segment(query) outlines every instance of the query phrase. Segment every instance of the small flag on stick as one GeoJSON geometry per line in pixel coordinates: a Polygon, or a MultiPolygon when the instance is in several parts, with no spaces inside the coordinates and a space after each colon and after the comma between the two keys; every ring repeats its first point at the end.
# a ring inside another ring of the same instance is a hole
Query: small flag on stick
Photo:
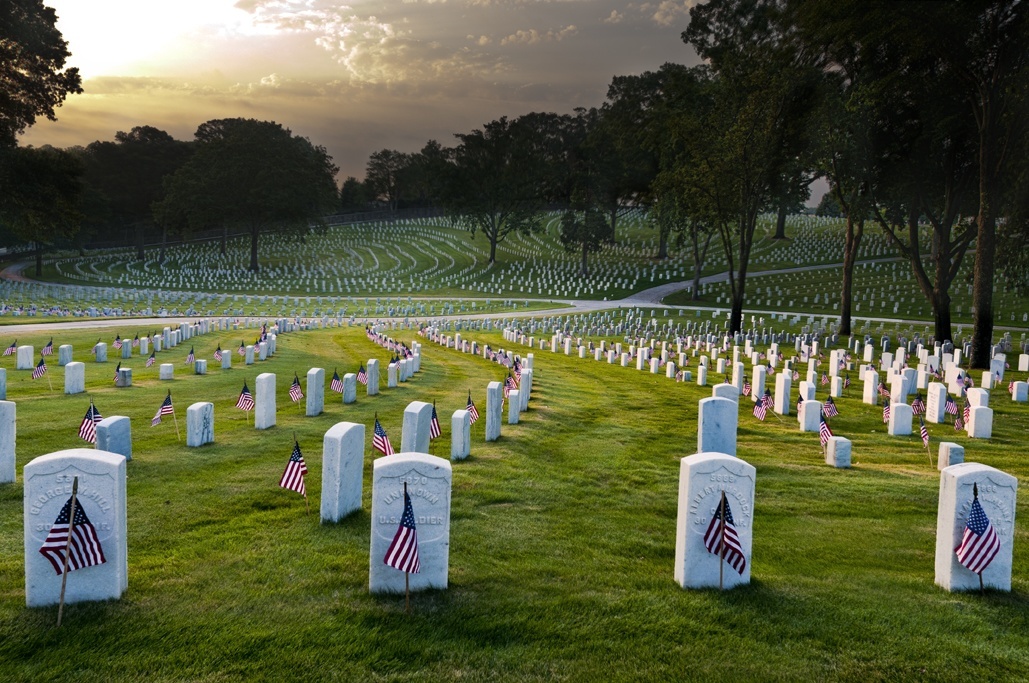
{"type": "Polygon", "coordinates": [[[381,425],[376,415],[373,433],[373,447],[387,456],[395,454],[395,452],[384,429],[381,425]]]}

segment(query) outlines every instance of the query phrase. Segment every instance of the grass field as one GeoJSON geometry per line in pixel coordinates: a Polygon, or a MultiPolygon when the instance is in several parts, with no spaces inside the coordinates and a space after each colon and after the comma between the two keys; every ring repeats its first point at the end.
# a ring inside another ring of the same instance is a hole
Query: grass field
{"type": "MultiPolygon", "coordinates": [[[[321,435],[339,420],[370,424],[376,412],[396,445],[403,409],[412,400],[436,401],[444,428],[435,453],[449,454],[449,415],[471,395],[482,408],[486,384],[507,374],[497,365],[425,342],[421,373],[398,388],[344,407],[328,392],[326,414],[308,419],[286,397],[290,376],[314,366],[351,373],[362,360],[389,357],[356,327],[281,335],[276,357],[256,366],[187,376],[183,345],[158,355],[160,362],[176,362],[176,380],[163,383],[135,357],[133,388],[115,389],[110,378],[115,363],[88,363],[95,332],[59,333],[54,344],[74,343],[77,359],[87,361],[87,389],[104,415],[129,415],[134,428],[134,458],[128,465],[129,589],[121,601],[70,605],[61,631],[53,629],[57,609],[24,607],[21,467],[38,454],[83,445],[76,432],[89,399],[60,394],[62,371],[50,368],[57,394],[6,359],[8,399],[18,402],[18,483],[0,485],[0,680],[383,681],[954,680],[1025,680],[1029,671],[1029,569],[1024,494],[1018,504],[1012,593],[948,594],[932,585],[938,477],[917,437],[888,437],[876,408],[861,405],[856,390],[841,400],[832,429],[854,441],[854,468],[836,471],[823,464],[817,435],[798,432],[795,418],[758,422],[741,406],[738,453],[757,468],[752,585],[727,592],[682,590],[672,581],[679,459],[696,451],[696,402],[711,390],[624,368],[536,350],[533,395],[528,412],[495,443],[483,443],[483,420],[473,426],[472,458],[454,464],[449,589],[414,595],[412,616],[404,615],[403,598],[368,594],[371,434],[366,445],[364,508],[337,525],[321,525],[297,494],[277,488],[296,431],[310,469],[307,488],[315,511],[321,490],[321,435]],[[178,443],[171,419],[151,429],[149,420],[170,385],[181,429],[187,404],[204,399],[215,402],[215,443],[197,450],[178,443]],[[278,427],[258,433],[233,406],[243,380],[260,372],[278,373],[278,427]]],[[[1029,468],[1022,453],[1029,428],[1029,408],[996,391],[993,439],[972,441],[949,426],[930,425],[933,444],[950,439],[966,446],[966,459],[997,467],[1025,481],[1029,468]]],[[[238,344],[238,331],[192,339],[199,358],[238,344]]],[[[471,332],[464,337],[504,347],[500,333],[471,332]]],[[[37,333],[18,340],[41,347],[51,335],[37,333]]],[[[395,333],[410,343],[414,332],[395,333]]]]}

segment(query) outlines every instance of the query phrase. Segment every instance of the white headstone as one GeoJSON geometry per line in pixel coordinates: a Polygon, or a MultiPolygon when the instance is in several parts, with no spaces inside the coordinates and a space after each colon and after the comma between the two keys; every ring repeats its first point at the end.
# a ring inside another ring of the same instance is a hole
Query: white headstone
{"type": "Polygon", "coordinates": [[[132,368],[119,368],[117,372],[117,379],[115,383],[115,386],[123,388],[132,387],[132,368]]]}
{"type": "Polygon", "coordinates": [[[69,603],[118,599],[128,587],[126,532],[126,460],[122,455],[91,449],[77,448],[50,453],[36,458],[24,467],[24,535],[26,603],[30,608],[58,604],[63,579],[48,559],[39,552],[61,510],[70,498],[75,476],[79,482],[76,502],[93,526],[106,561],[102,564],[87,567],[74,571],[67,578],[65,601],[69,603]]]}
{"type": "Polygon", "coordinates": [[[233,353],[228,349],[223,350],[221,362],[221,369],[231,369],[232,365],[232,357],[233,353]]]}
{"type": "Polygon", "coordinates": [[[409,452],[428,453],[430,444],[430,433],[433,404],[419,401],[412,401],[406,408],[404,412],[400,452],[409,452]]]}
{"type": "Polygon", "coordinates": [[[878,405],[878,393],[879,377],[878,373],[871,371],[866,371],[863,376],[864,383],[863,386],[863,403],[869,405],[878,405]]]}
{"type": "Polygon", "coordinates": [[[912,428],[913,414],[911,406],[903,403],[891,403],[890,416],[888,426],[888,434],[894,436],[904,436],[912,434],[912,428]]]}
{"type": "Polygon", "coordinates": [[[186,430],[187,434],[186,443],[187,447],[199,447],[214,441],[214,404],[209,402],[199,402],[188,406],[186,413],[186,430]]]}
{"type": "Polygon", "coordinates": [[[462,460],[467,458],[470,454],[470,413],[466,410],[460,409],[453,412],[451,423],[451,460],[462,460]]]}
{"type": "Polygon", "coordinates": [[[739,399],[739,391],[733,384],[725,383],[721,383],[714,386],[712,392],[713,397],[728,399],[738,403],[739,399]]]}
{"type": "Polygon", "coordinates": [[[253,345],[247,345],[245,348],[245,352],[244,359],[245,365],[250,365],[254,364],[255,360],[255,350],[253,345]]]}
{"type": "Polygon", "coordinates": [[[170,363],[164,363],[159,366],[159,376],[160,380],[172,380],[174,373],[174,365],[170,363]]]}
{"type": "Polygon", "coordinates": [[[707,367],[703,365],[699,365],[697,372],[697,385],[702,387],[707,385],[707,367]]]}
{"type": "Polygon", "coordinates": [[[34,355],[34,347],[30,345],[17,346],[16,361],[16,370],[32,370],[35,364],[34,355]]]}
{"type": "Polygon", "coordinates": [[[379,394],[379,361],[376,359],[370,359],[367,364],[366,372],[368,381],[366,387],[367,395],[371,396],[379,394]]]}
{"type": "Polygon", "coordinates": [[[736,452],[737,429],[738,423],[738,404],[731,399],[718,397],[709,397],[700,400],[698,408],[698,441],[697,448],[699,452],[715,452],[735,456],[736,452]]]}
{"type": "Polygon", "coordinates": [[[95,356],[95,361],[99,363],[100,362],[107,362],[107,344],[104,342],[99,342],[94,346],[95,356]]]}
{"type": "Polygon", "coordinates": [[[941,424],[945,421],[945,411],[947,395],[946,385],[936,382],[931,382],[928,386],[927,392],[925,420],[930,423],[941,424]]]}
{"type": "Polygon", "coordinates": [[[816,400],[804,400],[800,405],[798,416],[798,421],[801,432],[819,432],[821,419],[821,414],[822,404],[816,400]]]}
{"type": "Polygon", "coordinates": [[[510,390],[508,399],[509,403],[508,412],[508,424],[518,424],[519,420],[521,403],[521,395],[519,390],[510,390]]]}
{"type": "Polygon", "coordinates": [[[852,443],[850,440],[844,437],[833,436],[828,439],[826,446],[826,454],[825,463],[837,468],[849,468],[851,465],[852,443]]]}
{"type": "Polygon", "coordinates": [[[257,376],[255,383],[254,401],[255,399],[254,425],[255,429],[266,429],[276,425],[276,375],[272,373],[262,373],[257,376]]]}
{"type": "Polygon", "coordinates": [[[970,409],[970,416],[966,426],[966,431],[969,437],[974,438],[990,439],[992,436],[992,421],[993,413],[992,409],[982,406],[975,406],[970,409]]]}
{"type": "Polygon", "coordinates": [[[780,415],[785,416],[789,415],[791,406],[790,401],[791,378],[788,370],[784,370],[776,374],[776,387],[773,402],[773,408],[774,412],[780,415]]]}
{"type": "Polygon", "coordinates": [[[121,455],[127,460],[132,460],[131,426],[129,417],[123,416],[109,416],[96,424],[96,450],[104,451],[121,455]]]}
{"type": "Polygon", "coordinates": [[[497,440],[501,434],[501,430],[503,399],[503,387],[501,383],[495,381],[489,383],[487,387],[485,438],[487,442],[497,440]]]}
{"type": "Polygon", "coordinates": [[[1012,386],[1012,401],[1024,403],[1029,401],[1029,383],[1022,381],[1015,381],[1012,386]]]}
{"type": "Polygon", "coordinates": [[[973,484],[977,485],[979,502],[1000,543],[999,550],[991,563],[982,570],[981,576],[984,587],[1007,591],[1011,591],[1012,554],[1014,542],[1017,479],[1011,475],[991,467],[977,463],[966,462],[947,467],[941,471],[936,538],[935,569],[935,583],[948,591],[978,590],[980,576],[959,563],[955,549],[961,545],[974,497],[973,484]]]}
{"type": "Polygon", "coordinates": [[[73,355],[73,346],[66,344],[64,345],[60,345],[58,350],[59,362],[59,366],[65,366],[72,361],[73,355]]]}
{"type": "Polygon", "coordinates": [[[196,359],[194,362],[194,370],[195,374],[200,375],[207,375],[207,359],[196,359]]]}
{"type": "Polygon", "coordinates": [[[16,482],[16,404],[11,401],[1,400],[0,405],[0,483],[16,482]]]}
{"type": "Polygon", "coordinates": [[[390,363],[387,367],[387,388],[396,388],[398,383],[397,376],[397,371],[398,365],[395,363],[390,363]]]}
{"type": "Polygon", "coordinates": [[[70,362],[64,366],[64,394],[76,394],[85,392],[85,365],[81,362],[70,362]]]}
{"type": "Polygon", "coordinates": [[[801,381],[799,385],[799,399],[810,401],[814,401],[816,393],[816,386],[813,382],[807,381],[801,381]]]}
{"type": "Polygon", "coordinates": [[[937,468],[941,471],[949,466],[959,464],[964,462],[964,447],[958,444],[951,442],[940,442],[938,451],[937,468]]]}
{"type": "Polygon", "coordinates": [[[751,395],[751,400],[755,403],[763,398],[767,381],[767,368],[762,365],[754,366],[753,373],[753,381],[751,395]]]}
{"type": "Polygon", "coordinates": [[[350,513],[362,509],[362,484],[364,460],[365,425],[340,421],[325,433],[323,441],[321,514],[322,521],[337,522],[350,513]]]}
{"type": "Polygon", "coordinates": [[[352,373],[346,373],[343,377],[343,390],[342,400],[344,404],[348,404],[356,402],[357,392],[357,385],[356,374],[352,373]]]}
{"type": "Polygon", "coordinates": [[[306,381],[306,390],[305,394],[306,404],[306,416],[311,417],[320,415],[324,411],[325,370],[322,368],[312,368],[307,372],[306,381]]]}
{"type": "Polygon", "coordinates": [[[385,564],[384,560],[388,549],[397,531],[404,509],[404,485],[406,482],[417,530],[420,572],[408,575],[411,591],[434,588],[445,589],[448,584],[450,516],[452,479],[452,469],[449,461],[422,453],[401,452],[392,456],[376,459],[373,464],[373,475],[369,583],[370,593],[403,593],[405,589],[405,573],[385,564]]]}
{"type": "Polygon", "coordinates": [[[980,388],[971,388],[966,390],[966,395],[971,406],[974,407],[980,406],[987,407],[989,404],[989,392],[980,388]]]}
{"type": "Polygon", "coordinates": [[[749,583],[751,571],[751,552],[753,540],[753,518],[756,469],[744,461],[722,453],[703,452],[681,459],[680,470],[674,576],[676,583],[685,588],[701,588],[718,587],[721,574],[723,587],[728,588],[749,583]],[[720,504],[723,490],[746,565],[742,574],[717,555],[707,551],[704,539],[720,504]]]}

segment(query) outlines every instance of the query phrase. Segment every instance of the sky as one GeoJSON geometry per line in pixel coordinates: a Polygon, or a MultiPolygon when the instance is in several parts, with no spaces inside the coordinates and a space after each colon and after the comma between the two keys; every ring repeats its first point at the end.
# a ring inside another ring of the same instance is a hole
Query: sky
{"type": "Polygon", "coordinates": [[[72,52],[67,65],[80,68],[85,93],[70,96],[57,112],[58,122],[40,120],[22,136],[22,144],[67,147],[111,138],[138,125],[154,125],[183,140],[191,139],[198,125],[209,119],[239,117],[274,120],[327,149],[342,172],[361,179],[370,153],[385,148],[415,153],[431,138],[453,146],[455,133],[467,133],[500,116],[516,117],[535,110],[570,114],[575,107],[600,106],[612,77],[657,69],[665,62],[697,64],[697,56],[679,38],[688,23],[688,9],[698,0],[392,0],[343,2],[316,0],[46,0],[58,12],[58,25],[72,52]]]}

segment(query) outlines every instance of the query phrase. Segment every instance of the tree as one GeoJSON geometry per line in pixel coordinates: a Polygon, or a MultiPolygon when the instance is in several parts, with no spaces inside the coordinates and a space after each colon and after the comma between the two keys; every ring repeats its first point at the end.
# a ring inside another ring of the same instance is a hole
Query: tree
{"type": "Polygon", "coordinates": [[[728,264],[732,301],[730,332],[741,330],[746,278],[758,214],[778,201],[784,180],[809,147],[808,120],[813,108],[817,71],[804,63],[784,38],[786,27],[781,22],[781,3],[773,0],[750,0],[746,2],[714,0],[690,9],[690,25],[683,35],[703,59],[709,59],[714,77],[709,81],[710,107],[700,120],[683,121],[684,139],[693,138],[695,164],[683,171],[703,195],[703,212],[719,236],[728,264]]]}
{"type": "Polygon", "coordinates": [[[64,151],[49,147],[36,148],[15,148],[7,151],[7,162],[0,171],[0,184],[4,189],[4,199],[0,204],[0,238],[6,245],[32,244],[34,248],[37,278],[42,275],[42,261],[44,253],[58,245],[71,239],[77,232],[82,216],[78,207],[82,190],[82,165],[76,157],[64,151]]]}
{"type": "MultiPolygon", "coordinates": [[[[95,141],[84,149],[85,179],[107,202],[108,228],[130,236],[136,247],[138,260],[145,258],[144,246],[147,230],[152,226],[152,205],[164,196],[164,178],[178,169],[186,160],[191,150],[190,143],[175,140],[166,132],[150,126],[138,126],[127,132],[116,132],[114,141],[95,141]]],[[[226,249],[223,240],[222,253],[226,249]]]]}
{"type": "Polygon", "coordinates": [[[250,270],[259,271],[258,248],[260,233],[267,231],[303,233],[336,205],[338,193],[333,179],[337,169],[323,147],[313,145],[307,138],[295,136],[278,123],[248,119],[219,119],[201,124],[195,135],[196,143],[195,152],[187,162],[166,180],[165,198],[154,205],[155,217],[163,229],[174,228],[193,230],[234,225],[246,228],[251,238],[250,270]]]}
{"type": "Polygon", "coordinates": [[[56,26],[56,14],[53,8],[44,6],[42,0],[5,0],[0,6],[0,113],[0,147],[14,147],[17,135],[33,124],[39,115],[56,121],[55,111],[69,94],[82,92],[80,76],[76,68],[63,69],[69,54],[66,42],[56,26]]]}
{"type": "Polygon", "coordinates": [[[341,213],[350,213],[362,211],[367,209],[368,199],[367,191],[363,183],[353,176],[348,176],[344,181],[341,186],[339,194],[340,202],[339,204],[341,213]]]}
{"type": "Polygon", "coordinates": [[[364,184],[372,199],[386,202],[392,220],[395,215],[401,196],[407,189],[403,183],[403,175],[411,163],[411,156],[395,150],[384,149],[372,153],[366,165],[366,175],[364,184]]]}
{"type": "Polygon", "coordinates": [[[456,135],[460,143],[454,151],[447,186],[445,205],[449,214],[463,223],[473,235],[481,231],[490,242],[489,264],[495,263],[497,245],[513,232],[528,233],[541,230],[544,199],[539,187],[544,173],[528,134],[529,127],[501,117],[470,133],[456,135]]]}
{"type": "Polygon", "coordinates": [[[609,170],[605,153],[610,148],[603,143],[604,139],[594,135],[600,116],[598,109],[579,109],[576,117],[563,119],[564,138],[563,145],[565,184],[568,190],[567,207],[562,214],[559,238],[566,251],[581,251],[581,276],[589,276],[588,254],[599,252],[605,244],[613,240],[606,214],[611,176],[603,171],[609,170]]]}

